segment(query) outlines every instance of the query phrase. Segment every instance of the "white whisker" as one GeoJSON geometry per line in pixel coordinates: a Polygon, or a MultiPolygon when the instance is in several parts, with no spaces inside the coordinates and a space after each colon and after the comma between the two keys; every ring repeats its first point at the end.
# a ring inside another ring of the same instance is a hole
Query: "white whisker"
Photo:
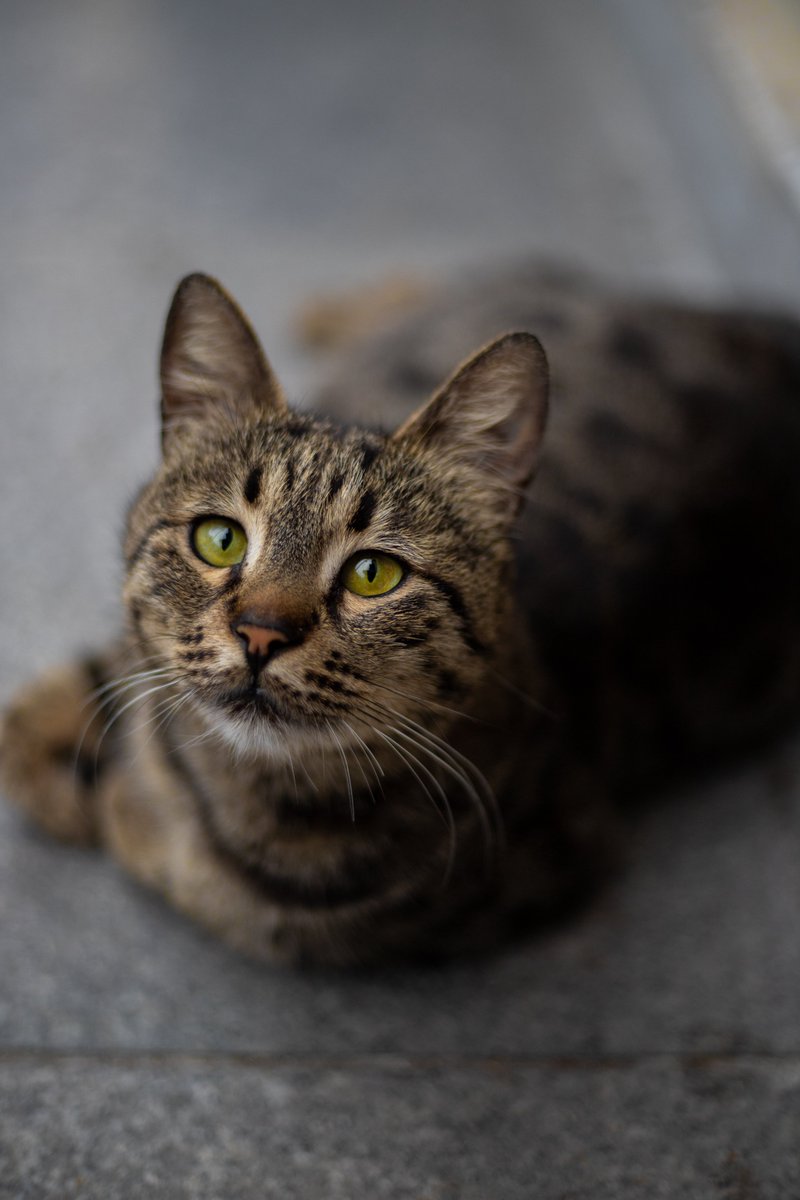
{"type": "MultiPolygon", "coordinates": [[[[346,720],[341,722],[350,732],[362,748],[372,769],[376,783],[383,793],[382,780],[384,773],[382,766],[371,749],[364,740],[350,724],[346,720]]],[[[366,774],[359,758],[357,758],[361,772],[368,790],[373,804],[375,803],[375,798],[366,774]]]]}
{"type": "Polygon", "coordinates": [[[148,679],[162,677],[172,672],[166,667],[157,668],[139,671],[109,681],[99,686],[88,693],[82,707],[85,707],[104,696],[104,703],[108,703],[114,692],[120,693],[127,690],[148,679]]]}
{"type": "Polygon", "coordinates": [[[355,824],[356,816],[354,794],[351,775],[345,752],[340,740],[334,730],[330,721],[326,722],[330,733],[334,740],[338,749],[344,769],[350,807],[351,821],[355,824]]]}
{"type": "Polygon", "coordinates": [[[397,736],[401,736],[434,761],[457,782],[472,803],[482,829],[488,869],[490,869],[493,853],[504,839],[502,818],[491,786],[476,766],[467,758],[439,736],[388,706],[381,706],[379,711],[387,724],[393,721],[401,724],[405,729],[396,731],[397,736]]]}
{"type": "MultiPolygon", "coordinates": [[[[101,703],[93,708],[81,729],[73,756],[72,773],[77,776],[80,758],[87,735],[94,722],[99,718],[104,709],[118,700],[120,696],[146,680],[160,678],[169,673],[166,669],[157,671],[141,671],[113,680],[89,693],[81,707],[81,712],[98,699],[102,693],[106,693],[101,703]],[[117,688],[117,695],[111,695],[111,688],[117,688]]],[[[95,749],[94,768],[96,774],[100,746],[109,726],[107,725],[101,733],[95,749]]]]}
{"type": "Polygon", "coordinates": [[[99,736],[95,751],[94,762],[96,771],[100,751],[103,741],[111,729],[132,706],[139,703],[143,703],[148,696],[174,686],[174,681],[172,679],[162,682],[150,688],[140,695],[136,695],[112,715],[104,726],[99,736]]]}
{"type": "MultiPolygon", "coordinates": [[[[418,757],[402,747],[385,731],[376,728],[375,732],[390,746],[416,779],[427,796],[435,810],[448,829],[448,855],[442,882],[442,887],[446,886],[451,876],[455,859],[457,844],[457,827],[446,792],[431,770],[422,763],[418,757]],[[444,813],[427,786],[424,780],[415,768],[414,763],[427,776],[441,797],[444,808],[444,813]]],[[[389,726],[393,733],[403,736],[395,727],[389,726]]]]}
{"type": "Polygon", "coordinates": [[[488,724],[484,719],[451,707],[440,702],[427,699],[381,682],[373,681],[373,686],[389,693],[411,701],[415,704],[433,710],[437,710],[449,716],[471,721],[477,724],[488,724]]]}

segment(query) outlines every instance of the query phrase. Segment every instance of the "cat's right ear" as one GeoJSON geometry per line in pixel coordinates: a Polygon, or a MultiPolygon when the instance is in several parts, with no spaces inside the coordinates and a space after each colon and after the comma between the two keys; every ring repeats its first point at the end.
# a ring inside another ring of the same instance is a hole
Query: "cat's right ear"
{"type": "Polygon", "coordinates": [[[538,339],[526,332],[513,332],[500,337],[466,361],[425,406],[415,412],[394,435],[395,440],[435,453],[443,471],[450,463],[470,467],[481,482],[484,500],[505,517],[516,515],[524,489],[535,470],[547,416],[549,380],[547,357],[538,339]]]}
{"type": "Polygon", "coordinates": [[[221,412],[231,416],[286,410],[285,400],[252,327],[237,305],[216,280],[196,272],[183,279],[176,290],[166,321],[160,359],[162,439],[164,445],[182,428],[221,412]]]}

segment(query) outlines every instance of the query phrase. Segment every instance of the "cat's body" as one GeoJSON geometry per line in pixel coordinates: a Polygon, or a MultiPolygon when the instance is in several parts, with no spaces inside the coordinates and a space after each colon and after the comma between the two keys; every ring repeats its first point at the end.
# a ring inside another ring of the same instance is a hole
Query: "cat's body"
{"type": "Polygon", "coordinates": [[[165,463],[131,508],[126,541],[128,634],[113,653],[32,686],[9,711],[3,738],[3,773],[11,797],[59,836],[104,840],[132,872],[241,948],[254,954],[344,962],[470,949],[561,907],[602,875],[613,852],[616,808],[628,796],[657,789],[679,770],[755,743],[796,717],[800,700],[800,327],[788,320],[642,304],[602,295],[585,283],[520,270],[433,296],[405,321],[354,351],[319,399],[337,424],[289,413],[245,321],[211,282],[195,276],[180,289],[168,322],[163,356],[165,463]],[[469,362],[425,409],[408,415],[469,349],[508,328],[523,327],[542,337],[553,367],[550,423],[540,449],[546,402],[546,365],[530,335],[509,335],[469,362]],[[215,567],[197,552],[204,517],[224,519],[248,536],[243,561],[215,567]],[[353,592],[349,563],[374,572],[386,560],[403,576],[382,591],[353,592]],[[399,432],[389,436],[337,423],[356,415],[399,432]],[[153,673],[101,692],[85,707],[90,691],[141,669],[153,673]],[[531,496],[516,519],[522,488],[539,459],[531,496]]]}

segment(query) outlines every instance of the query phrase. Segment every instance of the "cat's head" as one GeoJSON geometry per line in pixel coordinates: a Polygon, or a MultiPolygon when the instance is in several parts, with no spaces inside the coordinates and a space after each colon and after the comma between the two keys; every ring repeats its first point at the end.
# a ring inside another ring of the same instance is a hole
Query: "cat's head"
{"type": "Polygon", "coordinates": [[[547,368],[543,351],[532,334],[511,332],[471,357],[402,427],[389,434],[339,426],[289,409],[252,329],[231,298],[210,278],[194,274],[180,283],[167,319],[161,358],[163,461],[130,510],[126,538],[126,602],[141,650],[172,670],[179,687],[206,722],[246,752],[280,754],[283,745],[326,737],[363,739],[404,719],[439,728],[453,710],[475,709],[474,694],[501,640],[515,636],[509,624],[514,582],[508,533],[535,465],[546,416],[547,368]]]}

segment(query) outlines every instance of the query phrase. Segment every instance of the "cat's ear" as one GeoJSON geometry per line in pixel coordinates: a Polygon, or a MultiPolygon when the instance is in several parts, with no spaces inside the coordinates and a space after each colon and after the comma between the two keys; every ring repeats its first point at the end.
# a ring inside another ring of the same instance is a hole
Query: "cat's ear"
{"type": "Polygon", "coordinates": [[[426,405],[415,412],[394,434],[395,440],[431,449],[445,462],[461,462],[478,470],[501,511],[514,515],[521,501],[522,490],[533,475],[546,422],[548,402],[548,366],[545,352],[537,339],[529,333],[517,332],[502,336],[462,364],[426,405]]]}
{"type": "Polygon", "coordinates": [[[176,290],[166,321],[160,359],[162,428],[164,441],[187,422],[201,421],[216,411],[224,411],[230,415],[286,409],[285,400],[257,338],[248,321],[233,300],[215,280],[198,272],[184,278],[176,290]]]}

